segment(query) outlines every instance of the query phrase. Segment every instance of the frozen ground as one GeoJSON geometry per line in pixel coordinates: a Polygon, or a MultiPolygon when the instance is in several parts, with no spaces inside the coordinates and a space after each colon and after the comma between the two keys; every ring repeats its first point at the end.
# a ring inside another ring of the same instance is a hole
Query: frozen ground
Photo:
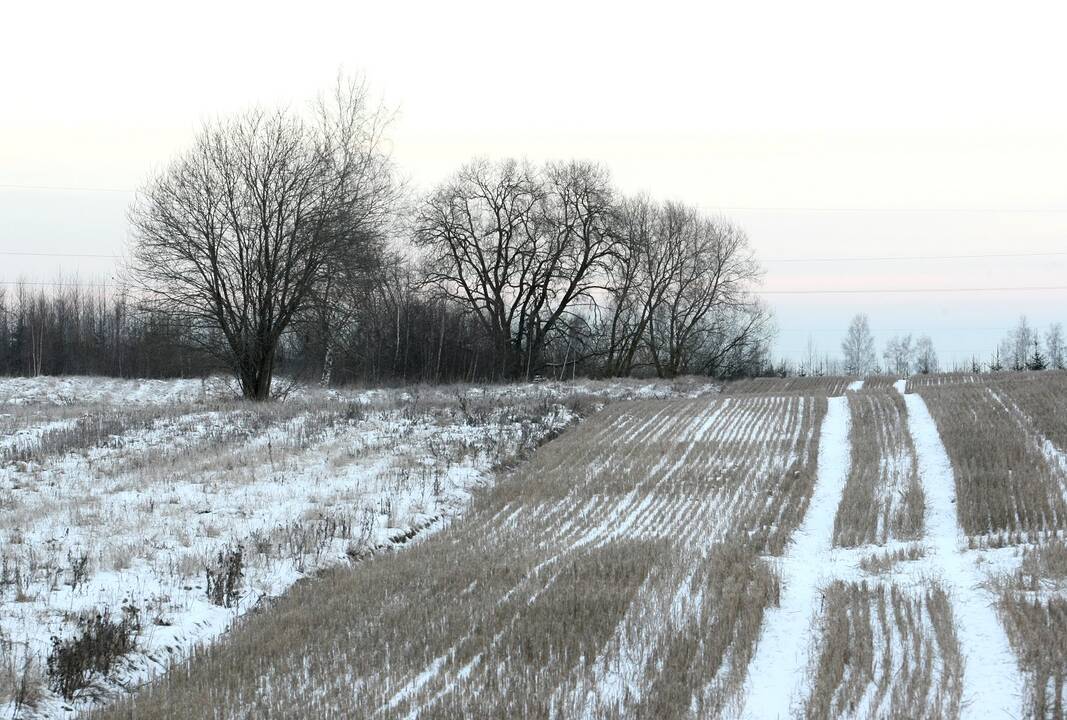
{"type": "MultiPolygon", "coordinates": [[[[848,406],[844,398],[830,398],[820,437],[818,479],[804,519],[782,559],[767,558],[778,567],[783,587],[779,607],[768,610],[747,680],[739,717],[781,719],[805,715],[805,698],[814,685],[813,664],[818,654],[819,624],[825,589],[834,580],[887,583],[920,598],[935,582],[948,592],[963,656],[963,685],[960,718],[1021,718],[1026,712],[1025,681],[996,610],[997,596],[993,588],[994,581],[1016,570],[1020,554],[1014,549],[971,551],[956,519],[954,473],[933,419],[920,395],[907,393],[908,427],[917,454],[918,469],[926,497],[924,538],[916,543],[901,542],[845,548],[831,548],[835,513],[848,472],[848,406]],[[863,562],[879,554],[912,551],[919,556],[897,564],[889,571],[864,569],[863,562]]],[[[849,717],[881,717],[887,712],[887,699],[867,692],[849,717]]],[[[935,708],[914,708],[917,717],[935,712],[935,708]]],[[[847,390],[859,391],[863,384],[854,382],[847,390]]],[[[903,380],[894,389],[904,394],[903,380]]]]}
{"type": "MultiPolygon", "coordinates": [[[[294,389],[283,402],[254,406],[234,400],[231,386],[222,380],[133,381],[96,378],[0,378],[0,673],[0,694],[23,680],[41,686],[52,637],[73,638],[80,618],[106,610],[119,617],[127,607],[141,619],[140,649],[107,678],[98,678],[72,703],[45,689],[31,717],[64,717],[120,689],[144,682],[199,643],[218,637],[235,618],[288,588],[301,577],[432,531],[463,511],[474,488],[491,482],[494,471],[604,403],[625,398],[696,397],[716,390],[709,383],[681,380],[673,383],[595,382],[351,390],[294,389]],[[207,594],[207,569],[220,570],[239,553],[241,577],[230,608],[211,603],[207,594]]],[[[0,719],[16,715],[11,698],[0,695],[0,719]]]]}
{"type": "MultiPolygon", "coordinates": [[[[835,379],[822,390],[754,386],[713,400],[714,387],[693,381],[433,387],[338,391],[299,387],[283,402],[257,407],[234,401],[225,382],[159,384],[74,378],[0,381],[0,632],[6,658],[34,658],[38,676],[52,636],[71,637],[80,613],[133,606],[142,619],[141,650],[69,705],[50,692],[38,706],[38,717],[64,717],[104,695],[143,682],[256,606],[269,614],[277,596],[303,576],[451,527],[388,564],[408,562],[401,574],[349,574],[395,584],[378,608],[373,589],[349,588],[381,623],[340,623],[341,631],[295,649],[291,641],[250,680],[227,678],[229,697],[258,697],[284,717],[314,701],[387,718],[426,717],[443,708],[474,707],[486,718],[523,703],[549,701],[548,717],[708,717],[787,718],[810,713],[819,692],[845,717],[900,717],[901,697],[919,699],[907,709],[917,717],[1010,718],[1027,716],[1029,689],[997,605],[1004,583],[1016,581],[1024,550],[963,534],[957,515],[957,478],[935,414],[917,392],[904,394],[904,439],[909,437],[925,501],[921,537],[848,547],[834,547],[836,517],[855,466],[849,393],[904,393],[905,385],[835,379]],[[537,453],[489,494],[493,501],[454,524],[476,487],[493,482],[493,471],[605,403],[621,399],[649,401],[615,405],[537,453]],[[884,605],[850,617],[841,676],[824,686],[835,659],[828,603],[832,586],[884,605]],[[208,601],[206,573],[240,545],[243,574],[232,608],[208,601]],[[597,577],[611,577],[602,628],[603,608],[574,628],[556,621],[605,589],[597,577]],[[332,689],[289,670],[311,656],[344,682],[332,689]],[[933,587],[948,601],[939,616],[931,599],[933,587]],[[542,663],[529,664],[530,648],[544,653],[542,663]],[[427,625],[460,633],[425,633],[427,625]]],[[[1063,447],[1033,425],[1032,441],[1051,467],[1067,466],[1063,447]]],[[[1061,587],[1043,584],[1022,594],[1043,601],[1060,597],[1061,587]]],[[[244,717],[240,701],[216,717],[244,717]]],[[[203,685],[167,691],[203,694],[203,685]]]]}
{"type": "Polygon", "coordinates": [[[938,434],[937,427],[922,398],[915,394],[906,394],[905,399],[908,409],[909,427],[916,450],[920,473],[926,494],[926,540],[931,558],[952,598],[957,621],[963,630],[959,635],[964,657],[964,688],[961,718],[1018,718],[1024,705],[1024,684],[1018,665],[995,609],[996,597],[984,588],[988,577],[975,566],[976,554],[967,552],[965,539],[956,519],[955,483],[951,464],[938,434]]]}
{"type": "Polygon", "coordinates": [[[805,670],[810,652],[811,630],[817,621],[819,588],[832,570],[829,560],[835,515],[848,474],[849,464],[849,408],[845,397],[829,398],[820,436],[817,481],[803,521],[779,564],[782,589],[778,607],[767,612],[755,655],[750,666],[742,716],[752,720],[788,718],[803,710],[805,690],[805,670]]]}

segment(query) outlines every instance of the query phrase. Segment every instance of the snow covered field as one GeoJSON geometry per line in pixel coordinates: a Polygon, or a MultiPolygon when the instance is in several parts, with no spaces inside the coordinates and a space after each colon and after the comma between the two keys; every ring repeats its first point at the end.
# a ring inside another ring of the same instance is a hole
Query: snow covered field
{"type": "Polygon", "coordinates": [[[18,713],[26,717],[64,717],[119,688],[136,686],[187,653],[192,646],[218,636],[237,617],[324,567],[347,563],[447,523],[467,506],[472,490],[491,481],[493,472],[606,402],[633,397],[697,396],[715,390],[708,383],[577,383],[474,387],[416,387],[392,390],[340,391],[299,388],[282,402],[256,406],[237,401],[224,381],[129,381],[95,378],[13,378],[0,380],[0,692],[0,718],[16,716],[16,701],[31,700],[37,709],[18,713]],[[96,677],[70,700],[43,688],[53,638],[76,638],[87,617],[106,611],[116,618],[136,613],[139,648],[106,678],[96,677]],[[230,597],[208,598],[209,570],[215,587],[229,570],[240,572],[230,597]]]}
{"type": "Polygon", "coordinates": [[[954,376],[865,383],[848,378],[748,381],[718,394],[706,384],[608,383],[294,393],[285,402],[254,408],[225,399],[225,387],[190,384],[165,391],[167,403],[114,401],[142,390],[114,382],[87,409],[70,400],[70,388],[6,387],[0,499],[4,520],[2,625],[7,651],[47,655],[50,634],[74,632],[78,611],[135,606],[142,617],[137,650],[107,682],[98,679],[71,704],[47,693],[36,714],[64,718],[64,707],[88,707],[94,692],[141,682],[254,606],[258,608],[197,657],[101,712],[104,718],[376,717],[726,718],[989,718],[1058,717],[1067,671],[1067,441],[1067,373],[1032,376],[954,376]],[[239,542],[243,572],[232,608],[209,601],[205,567],[222,578],[239,542]],[[372,552],[425,526],[424,539],[400,553],[372,552]],[[579,413],[589,417],[514,465],[513,459],[568,426],[579,413]],[[312,582],[294,582],[326,567],[312,582]]]}

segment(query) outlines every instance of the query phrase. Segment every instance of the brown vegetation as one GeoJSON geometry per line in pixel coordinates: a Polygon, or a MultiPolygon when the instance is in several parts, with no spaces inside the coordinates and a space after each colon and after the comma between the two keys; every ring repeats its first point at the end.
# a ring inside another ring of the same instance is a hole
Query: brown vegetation
{"type": "Polygon", "coordinates": [[[874,717],[904,720],[910,718],[956,718],[958,714],[962,691],[963,663],[949,599],[943,590],[935,585],[913,597],[893,585],[877,584],[873,586],[836,581],[825,590],[821,633],[809,694],[804,712],[805,718],[874,717]]]}
{"type": "Polygon", "coordinates": [[[843,395],[849,384],[857,378],[844,376],[804,376],[783,378],[777,377],[761,377],[744,379],[726,383],[723,387],[722,393],[727,395],[757,393],[778,394],[806,394],[818,396],[832,396],[843,395]]]}
{"type": "Polygon", "coordinates": [[[1056,597],[1045,600],[1026,597],[1009,591],[1002,594],[999,608],[1007,633],[1021,665],[1026,672],[1030,695],[1028,699],[1028,717],[1063,719],[1065,702],[1064,681],[1067,674],[1067,599],[1056,597]]]}
{"type": "Polygon", "coordinates": [[[226,642],[208,649],[105,717],[166,718],[275,716],[421,717],[545,717],[549,709],[590,709],[596,717],[660,717],[687,707],[682,698],[691,698],[705,715],[715,715],[739,691],[765,608],[778,600],[777,580],[756,553],[778,552],[803,515],[812,488],[818,427],[826,402],[812,398],[761,396],[679,402],[648,401],[613,405],[579,427],[541,448],[515,472],[482,495],[466,518],[398,556],[375,558],[295,588],[271,607],[241,623],[226,642]],[[618,692],[632,685],[640,693],[618,692]]]}
{"type": "Polygon", "coordinates": [[[1067,505],[1063,492],[1063,479],[1058,468],[1053,468],[1042,451],[1026,418],[1016,409],[1004,403],[989,386],[976,380],[953,385],[920,384],[919,391],[931,411],[953,466],[956,481],[958,518],[963,528],[970,535],[997,533],[1036,533],[1067,528],[1067,505]]]}
{"type": "Polygon", "coordinates": [[[835,518],[834,545],[849,547],[871,543],[883,544],[890,540],[915,540],[923,534],[924,494],[918,478],[914,447],[907,429],[907,413],[903,399],[898,392],[865,391],[848,395],[851,414],[851,468],[835,518]]]}

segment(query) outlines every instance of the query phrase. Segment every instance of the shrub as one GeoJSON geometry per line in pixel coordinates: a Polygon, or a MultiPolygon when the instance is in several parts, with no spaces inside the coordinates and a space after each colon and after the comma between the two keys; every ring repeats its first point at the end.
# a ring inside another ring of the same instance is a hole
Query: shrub
{"type": "Polygon", "coordinates": [[[50,688],[68,700],[72,699],[78,690],[88,687],[94,673],[108,674],[117,659],[135,649],[137,638],[141,627],[139,610],[131,605],[123,605],[121,619],[113,619],[110,610],[106,609],[93,615],[83,616],[79,621],[80,632],[72,638],[64,639],[52,636],[52,649],[47,659],[47,672],[50,688]]]}
{"type": "Polygon", "coordinates": [[[239,600],[240,594],[240,586],[244,575],[243,564],[243,546],[239,544],[234,547],[218,551],[214,564],[205,567],[207,597],[215,605],[228,608],[235,606],[239,600]]]}

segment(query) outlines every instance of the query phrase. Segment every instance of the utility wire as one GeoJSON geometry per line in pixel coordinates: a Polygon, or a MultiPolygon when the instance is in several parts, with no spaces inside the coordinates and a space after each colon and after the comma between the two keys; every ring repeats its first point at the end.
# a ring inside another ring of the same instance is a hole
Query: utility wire
{"type": "Polygon", "coordinates": [[[119,283],[96,283],[73,281],[32,281],[10,280],[0,280],[0,284],[7,285],[32,286],[69,287],[83,287],[96,288],[119,287],[119,283]]]}
{"type": "MultiPolygon", "coordinates": [[[[806,212],[881,213],[987,213],[1053,214],[1067,213],[1067,207],[1039,208],[1000,208],[978,207],[848,207],[832,206],[814,207],[792,206],[724,206],[705,204],[696,204],[703,209],[716,211],[771,212],[806,212]]],[[[97,192],[136,193],[134,188],[46,185],[32,184],[2,183],[0,189],[48,191],[97,192]]]]}
{"type": "Polygon", "coordinates": [[[1067,208],[1019,208],[967,207],[833,207],[767,206],[720,206],[696,204],[699,208],[714,212],[768,212],[791,213],[915,213],[1002,214],[1054,214],[1067,213],[1067,208]]]}
{"type": "MultiPolygon", "coordinates": [[[[968,293],[993,292],[1058,291],[1067,290],[1067,285],[1049,285],[1044,286],[978,287],[940,288],[869,288],[758,290],[752,292],[757,295],[806,295],[829,294],[876,294],[968,293]]],[[[74,287],[107,287],[118,286],[118,283],[94,283],[75,281],[35,281],[1,280],[0,284],[12,285],[74,287]]]]}
{"type": "Polygon", "coordinates": [[[891,256],[853,256],[793,257],[772,257],[760,258],[761,261],[771,263],[814,263],[912,261],[938,260],[977,259],[993,259],[1067,256],[1067,251],[1048,251],[1046,252],[1018,253],[988,253],[931,255],[891,256]]]}
{"type": "Polygon", "coordinates": [[[121,259],[122,255],[110,254],[78,253],[50,252],[35,252],[13,251],[0,251],[0,255],[7,256],[53,257],[90,258],[121,259]]]}
{"type": "Polygon", "coordinates": [[[754,291],[755,294],[766,295],[796,295],[819,294],[878,294],[891,293],[896,294],[919,293],[969,293],[992,292],[1035,291],[1054,291],[1067,290],[1067,285],[1051,285],[1047,286],[982,287],[940,288],[866,288],[844,289],[800,289],[778,290],[762,290],[754,291]]]}
{"type": "Polygon", "coordinates": [[[0,185],[0,189],[23,190],[48,191],[87,192],[135,193],[135,190],[126,188],[74,186],[33,185],[25,184],[12,184],[6,183],[0,185]]]}
{"type": "MultiPolygon", "coordinates": [[[[1067,251],[1043,251],[1024,253],[984,253],[962,254],[894,256],[863,256],[769,257],[759,258],[762,262],[775,263],[817,263],[911,261],[973,259],[1035,258],[1046,257],[1060,257],[1067,256],[1067,251]]],[[[78,257],[120,259],[124,256],[113,254],[21,251],[0,251],[0,255],[7,256],[52,257],[78,257]]]]}

